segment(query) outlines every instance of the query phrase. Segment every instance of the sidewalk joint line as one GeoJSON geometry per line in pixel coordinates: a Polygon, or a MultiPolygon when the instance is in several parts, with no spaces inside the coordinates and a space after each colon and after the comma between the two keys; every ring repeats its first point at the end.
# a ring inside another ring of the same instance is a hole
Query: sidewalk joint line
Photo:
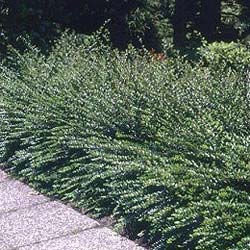
{"type": "Polygon", "coordinates": [[[38,241],[33,243],[27,244],[20,246],[16,247],[10,250],[17,250],[24,247],[27,247],[40,244],[40,243],[44,243],[52,240],[56,240],[69,237],[72,236],[73,236],[83,233],[83,232],[95,229],[107,228],[105,226],[101,225],[95,225],[97,226],[92,226],[88,228],[82,229],[73,230],[64,235],[62,235],[55,237],[44,240],[38,241]]]}
{"type": "Polygon", "coordinates": [[[22,210],[31,208],[41,205],[51,202],[53,201],[49,200],[48,201],[40,202],[42,203],[35,204],[28,206],[18,208],[9,210],[4,212],[0,212],[0,216],[7,214],[15,213],[16,212],[22,210]]]}

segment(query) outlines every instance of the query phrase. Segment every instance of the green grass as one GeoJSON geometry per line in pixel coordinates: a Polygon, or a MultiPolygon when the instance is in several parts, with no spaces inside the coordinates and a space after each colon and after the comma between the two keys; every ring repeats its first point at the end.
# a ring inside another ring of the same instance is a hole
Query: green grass
{"type": "Polygon", "coordinates": [[[0,142],[0,151],[7,170],[16,175],[23,178],[39,190],[84,208],[97,216],[111,215],[117,219],[118,227],[124,227],[133,239],[142,237],[155,249],[245,250],[250,248],[250,166],[249,81],[246,74],[230,71],[219,73],[204,67],[192,66],[180,58],[157,62],[131,48],[124,52],[113,51],[95,36],[83,38],[72,34],[65,34],[57,43],[48,57],[40,54],[35,47],[21,55],[14,51],[10,53],[8,59],[2,63],[0,70],[0,109],[1,113],[0,142]]]}

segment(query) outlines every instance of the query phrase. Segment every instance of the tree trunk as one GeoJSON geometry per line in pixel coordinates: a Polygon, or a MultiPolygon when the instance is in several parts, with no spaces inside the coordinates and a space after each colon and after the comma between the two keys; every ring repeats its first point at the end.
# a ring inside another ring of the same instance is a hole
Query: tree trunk
{"type": "Polygon", "coordinates": [[[186,32],[187,16],[187,0],[176,0],[175,3],[175,10],[173,23],[174,25],[174,43],[176,47],[181,47],[185,45],[186,37],[186,32]]]}
{"type": "Polygon", "coordinates": [[[110,7],[110,13],[111,21],[109,25],[110,34],[112,43],[113,43],[114,47],[118,48],[122,50],[126,49],[127,46],[129,42],[129,28],[126,19],[128,12],[128,6],[129,2],[123,1],[111,1],[112,5],[110,7]]]}
{"type": "Polygon", "coordinates": [[[217,31],[219,26],[220,26],[221,20],[221,0],[202,0],[201,3],[201,31],[202,33],[208,41],[212,41],[215,40],[218,33],[217,31]]]}

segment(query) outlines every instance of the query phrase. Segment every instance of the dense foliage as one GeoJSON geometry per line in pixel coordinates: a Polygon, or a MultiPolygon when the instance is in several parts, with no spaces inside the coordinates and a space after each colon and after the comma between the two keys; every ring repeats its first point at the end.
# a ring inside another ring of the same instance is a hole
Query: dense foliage
{"type": "MultiPolygon", "coordinates": [[[[204,64],[203,58],[199,65],[193,66],[180,57],[160,61],[144,52],[138,52],[132,47],[123,52],[118,52],[103,44],[99,36],[82,37],[75,35],[64,34],[54,47],[48,56],[44,56],[34,47],[26,51],[23,55],[14,50],[2,64],[0,70],[0,109],[1,113],[0,140],[0,151],[7,170],[25,179],[38,189],[87,209],[92,213],[98,215],[112,215],[117,219],[118,227],[124,227],[132,238],[142,238],[156,249],[244,250],[249,249],[250,241],[250,111],[250,77],[246,66],[243,72],[239,67],[225,67],[223,71],[218,71],[214,65],[204,64]]],[[[209,59],[214,54],[212,45],[205,56],[209,59]]],[[[217,62],[227,61],[221,56],[217,62]]]]}

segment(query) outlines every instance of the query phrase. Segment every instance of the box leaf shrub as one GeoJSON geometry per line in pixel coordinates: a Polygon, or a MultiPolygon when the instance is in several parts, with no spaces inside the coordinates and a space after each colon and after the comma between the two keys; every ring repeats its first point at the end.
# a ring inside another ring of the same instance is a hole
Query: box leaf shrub
{"type": "Polygon", "coordinates": [[[250,168],[249,79],[246,73],[242,74],[231,71],[224,73],[217,73],[209,68],[201,68],[190,65],[181,58],[169,59],[162,61],[151,60],[150,55],[139,52],[132,47],[123,52],[112,50],[108,45],[104,45],[98,35],[85,37],[65,33],[47,57],[43,55],[33,46],[23,54],[13,50],[0,68],[0,108],[1,112],[0,143],[1,157],[7,171],[27,181],[38,190],[75,204],[98,216],[110,215],[116,218],[119,227],[123,227],[132,239],[141,238],[155,249],[243,250],[249,248],[250,216],[250,168]]]}

